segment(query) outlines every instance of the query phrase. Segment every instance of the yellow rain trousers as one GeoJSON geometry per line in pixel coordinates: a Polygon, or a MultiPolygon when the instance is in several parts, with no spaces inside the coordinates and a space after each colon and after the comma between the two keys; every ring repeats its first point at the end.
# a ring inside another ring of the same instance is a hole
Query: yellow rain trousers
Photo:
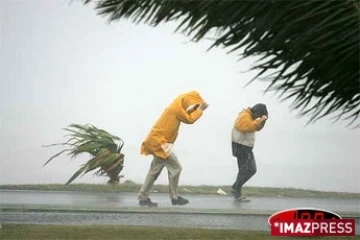
{"type": "Polygon", "coordinates": [[[152,128],[150,132],[142,144],[141,150],[141,154],[146,155],[152,154],[162,159],[166,160],[171,153],[169,149],[175,141],[178,135],[178,132],[181,122],[188,124],[192,124],[198,120],[202,115],[202,111],[198,108],[190,110],[188,109],[195,105],[204,103],[204,101],[200,95],[197,91],[192,91],[180,95],[166,108],[160,117],[152,128]]]}

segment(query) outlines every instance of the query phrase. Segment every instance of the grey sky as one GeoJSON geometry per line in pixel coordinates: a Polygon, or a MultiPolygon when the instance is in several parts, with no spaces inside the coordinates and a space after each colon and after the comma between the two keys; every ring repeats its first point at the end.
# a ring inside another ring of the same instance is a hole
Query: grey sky
{"type": "MultiPolygon", "coordinates": [[[[259,171],[247,184],[253,186],[292,187],[327,190],[360,192],[359,170],[360,166],[359,130],[345,129],[345,123],[339,122],[332,125],[328,118],[304,128],[307,118],[295,118],[297,112],[290,112],[290,101],[281,103],[277,97],[270,93],[263,96],[262,91],[268,85],[257,81],[244,89],[243,87],[256,72],[240,73],[255,64],[252,58],[238,62],[235,54],[227,55],[223,49],[217,49],[207,52],[210,42],[190,43],[188,38],[180,34],[173,34],[176,24],[169,24],[154,28],[144,24],[136,25],[127,20],[108,25],[103,17],[97,16],[92,8],[76,2],[39,0],[35,1],[17,0],[0,0],[0,114],[1,139],[0,184],[53,183],[65,183],[80,164],[87,160],[86,156],[71,161],[65,156],[56,159],[46,167],[42,168],[43,163],[60,148],[42,148],[42,144],[48,144],[64,140],[62,128],[72,123],[91,123],[125,139],[125,167],[123,171],[125,178],[142,183],[149,167],[151,157],[141,156],[139,152],[142,141],[162,111],[176,95],[185,91],[196,89],[211,106],[195,125],[182,125],[175,150],[183,166],[180,184],[233,184],[237,169],[236,160],[231,156],[230,139],[231,127],[239,111],[258,102],[267,103],[270,117],[264,130],[258,134],[254,151],[259,171]]],[[[107,179],[86,175],[75,182],[105,183],[107,179]]],[[[167,174],[165,169],[157,182],[167,184],[167,174]]]]}

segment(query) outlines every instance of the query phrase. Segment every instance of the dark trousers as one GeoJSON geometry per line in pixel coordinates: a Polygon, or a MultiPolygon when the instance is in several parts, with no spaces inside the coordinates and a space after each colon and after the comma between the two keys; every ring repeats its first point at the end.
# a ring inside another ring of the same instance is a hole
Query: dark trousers
{"type": "Polygon", "coordinates": [[[233,188],[235,197],[240,197],[241,195],[242,186],[255,174],[257,170],[256,163],[252,149],[252,148],[240,144],[234,143],[232,143],[232,145],[233,155],[237,158],[238,168],[238,172],[236,180],[232,187],[233,188]]]}

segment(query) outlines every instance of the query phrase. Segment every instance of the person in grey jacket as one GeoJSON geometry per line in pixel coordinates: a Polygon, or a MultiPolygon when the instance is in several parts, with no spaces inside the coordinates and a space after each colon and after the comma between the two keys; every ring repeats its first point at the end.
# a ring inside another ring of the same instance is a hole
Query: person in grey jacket
{"type": "Polygon", "coordinates": [[[242,195],[241,191],[244,184],[255,174],[257,170],[255,158],[253,152],[255,141],[255,132],[261,130],[264,126],[268,117],[268,112],[265,104],[259,103],[250,108],[249,107],[238,114],[232,130],[232,152],[233,156],[237,158],[238,168],[238,172],[237,177],[235,182],[232,186],[232,192],[234,195],[236,201],[247,202],[251,200],[242,195]]]}

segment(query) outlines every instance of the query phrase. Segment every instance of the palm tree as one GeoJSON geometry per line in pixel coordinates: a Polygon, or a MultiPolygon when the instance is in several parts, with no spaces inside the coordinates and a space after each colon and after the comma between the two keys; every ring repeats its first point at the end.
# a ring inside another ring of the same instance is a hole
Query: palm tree
{"type": "MultiPolygon", "coordinates": [[[[259,74],[252,81],[257,78],[269,81],[269,85],[265,92],[270,91],[280,92],[281,100],[293,99],[293,109],[299,109],[301,116],[310,115],[309,122],[313,122],[325,116],[336,113],[335,120],[344,119],[352,123],[359,117],[360,111],[359,40],[360,32],[359,27],[360,5],[359,1],[347,0],[301,0],[291,1],[269,0],[256,1],[248,0],[244,1],[196,0],[96,0],[95,7],[98,14],[108,17],[109,22],[121,19],[132,19],[135,23],[144,22],[156,27],[160,23],[175,21],[179,22],[176,32],[180,29],[191,37],[194,42],[208,37],[210,33],[216,32],[212,47],[222,46],[230,52],[238,52],[241,58],[258,55],[260,59],[252,70],[259,70],[259,74]]],[[[82,0],[86,4],[94,0],[82,0]]]]}
{"type": "Polygon", "coordinates": [[[93,173],[98,176],[105,175],[111,179],[107,182],[110,184],[114,184],[119,183],[120,176],[119,175],[123,168],[124,156],[121,152],[124,143],[122,139],[92,125],[88,124],[84,125],[76,124],[72,124],[63,130],[70,132],[68,141],[56,144],[46,145],[43,147],[60,146],[66,146],[67,148],[52,156],[44,165],[46,165],[55,158],[66,152],[73,158],[76,158],[79,154],[86,153],[90,154],[91,158],[90,160],[83,164],[79,168],[65,184],[69,184],[82,174],[97,170],[93,173]]]}

